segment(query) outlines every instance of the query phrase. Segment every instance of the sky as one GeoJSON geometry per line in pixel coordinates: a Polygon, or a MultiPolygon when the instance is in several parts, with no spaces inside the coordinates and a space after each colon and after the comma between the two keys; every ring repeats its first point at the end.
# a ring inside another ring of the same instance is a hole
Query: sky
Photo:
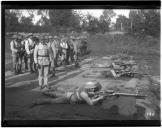
{"type": "MultiPolygon", "coordinates": [[[[102,13],[103,10],[101,9],[80,9],[82,10],[78,10],[83,14],[85,14],[89,13],[93,16],[97,18],[99,18],[102,13]]],[[[113,9],[113,10],[117,15],[113,18],[111,20],[112,22],[116,22],[116,17],[117,19],[118,15],[123,15],[127,17],[128,19],[129,15],[129,11],[131,10],[125,9],[113,9]]],[[[34,14],[35,17],[34,18],[33,23],[35,23],[42,17],[39,15],[34,14]]],[[[25,16],[29,16],[25,10],[23,10],[23,15],[25,16]]]]}
{"type": "MultiPolygon", "coordinates": [[[[102,13],[103,10],[101,9],[89,9],[87,10],[85,9],[80,11],[84,14],[85,14],[89,13],[94,16],[98,18],[99,18],[102,13]]],[[[128,19],[129,15],[129,11],[131,10],[125,9],[114,9],[113,11],[118,15],[123,15],[127,17],[128,19]]],[[[112,22],[116,22],[116,18],[119,16],[114,16],[116,17],[112,18],[112,22]]]]}

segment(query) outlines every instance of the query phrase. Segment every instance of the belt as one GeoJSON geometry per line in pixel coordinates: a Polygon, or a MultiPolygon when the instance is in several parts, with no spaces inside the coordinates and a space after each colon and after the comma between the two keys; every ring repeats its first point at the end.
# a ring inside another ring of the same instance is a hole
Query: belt
{"type": "Polygon", "coordinates": [[[40,57],[49,57],[49,55],[37,55],[40,57]]]}

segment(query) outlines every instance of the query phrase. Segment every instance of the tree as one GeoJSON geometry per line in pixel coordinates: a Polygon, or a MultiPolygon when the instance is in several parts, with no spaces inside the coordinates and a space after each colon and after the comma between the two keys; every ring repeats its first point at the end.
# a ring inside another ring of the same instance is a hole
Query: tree
{"type": "Polygon", "coordinates": [[[147,9],[143,9],[141,10],[136,10],[130,11],[129,16],[129,18],[131,22],[131,32],[134,33],[139,33],[139,35],[143,35],[148,34],[146,35],[151,35],[155,36],[160,35],[160,12],[159,10],[149,9],[145,10],[147,9]]]}
{"type": "Polygon", "coordinates": [[[19,24],[18,20],[18,16],[17,18],[16,13],[9,11],[11,10],[6,9],[5,12],[5,30],[8,31],[17,31],[18,28],[17,28],[19,24]]]}
{"type": "Polygon", "coordinates": [[[122,15],[118,15],[118,18],[116,19],[116,23],[115,27],[116,25],[116,30],[127,31],[129,30],[130,26],[130,21],[127,17],[122,15]]]}
{"type": "Polygon", "coordinates": [[[111,18],[112,18],[117,14],[111,9],[107,9],[103,10],[103,15],[104,19],[108,22],[111,22],[111,18]]]}

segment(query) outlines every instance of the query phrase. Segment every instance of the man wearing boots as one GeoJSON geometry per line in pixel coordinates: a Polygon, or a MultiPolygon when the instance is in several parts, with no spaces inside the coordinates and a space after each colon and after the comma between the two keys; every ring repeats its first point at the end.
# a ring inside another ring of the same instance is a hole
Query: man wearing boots
{"type": "Polygon", "coordinates": [[[48,78],[49,64],[52,59],[50,54],[50,50],[46,42],[47,40],[46,41],[45,37],[41,36],[40,38],[40,42],[36,46],[34,50],[34,61],[38,68],[39,76],[38,75],[40,89],[47,90],[48,90],[48,78]]]}
{"type": "Polygon", "coordinates": [[[27,35],[25,41],[25,49],[27,54],[28,62],[28,67],[30,67],[30,72],[33,73],[34,71],[34,60],[33,56],[35,45],[34,41],[32,39],[33,35],[27,35]]]}
{"type": "Polygon", "coordinates": [[[20,73],[20,70],[21,62],[19,53],[21,49],[21,40],[20,36],[16,35],[13,36],[14,40],[12,42],[11,40],[10,47],[10,48],[12,52],[13,64],[14,74],[16,75],[20,73]]]}

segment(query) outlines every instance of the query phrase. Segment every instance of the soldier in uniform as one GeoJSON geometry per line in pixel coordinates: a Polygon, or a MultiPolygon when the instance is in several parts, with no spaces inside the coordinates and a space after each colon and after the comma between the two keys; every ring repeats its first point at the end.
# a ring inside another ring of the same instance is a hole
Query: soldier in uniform
{"type": "Polygon", "coordinates": [[[11,40],[10,47],[10,48],[12,52],[13,63],[13,67],[15,75],[18,75],[16,74],[20,73],[20,69],[21,59],[20,61],[21,57],[20,59],[20,53],[19,55],[21,48],[21,40],[20,36],[15,35],[13,38],[15,39],[12,41],[11,40]]]}
{"type": "Polygon", "coordinates": [[[49,48],[46,42],[47,40],[46,41],[45,37],[40,37],[40,41],[38,45],[37,44],[34,50],[34,61],[38,68],[39,76],[39,87],[42,89],[46,89],[44,90],[48,89],[48,72],[49,64],[52,59],[51,57],[49,48]]]}
{"type": "Polygon", "coordinates": [[[58,65],[58,60],[60,52],[60,47],[59,38],[56,36],[54,36],[54,41],[53,42],[54,44],[53,51],[56,51],[55,52],[54,56],[55,54],[54,58],[55,62],[54,60],[55,64],[55,67],[59,66],[58,65]],[[55,49],[56,50],[54,50],[54,49],[55,49]]]}
{"type": "Polygon", "coordinates": [[[68,46],[66,41],[68,40],[66,38],[62,38],[60,44],[62,56],[62,62],[64,62],[65,66],[67,64],[66,59],[67,61],[67,52],[68,46]]]}
{"type": "Polygon", "coordinates": [[[54,99],[48,98],[42,99],[36,100],[38,101],[33,102],[33,105],[48,104],[62,103],[63,104],[76,104],[87,103],[89,105],[94,105],[103,100],[104,100],[104,96],[98,96],[97,98],[95,94],[100,91],[102,87],[101,84],[94,80],[95,81],[90,81],[86,83],[82,86],[77,89],[73,90],[75,91],[63,92],[62,90],[59,92],[46,91],[42,93],[48,96],[55,97],[54,99]]]}
{"type": "Polygon", "coordinates": [[[34,60],[33,56],[35,45],[34,41],[32,39],[33,35],[28,35],[27,37],[26,35],[25,44],[25,48],[27,55],[28,63],[28,67],[30,67],[30,72],[33,73],[34,71],[34,60]]]}
{"type": "Polygon", "coordinates": [[[75,65],[77,68],[79,66],[78,59],[79,45],[78,43],[80,42],[78,42],[79,38],[71,37],[71,41],[73,45],[74,54],[73,52],[75,65]]]}

